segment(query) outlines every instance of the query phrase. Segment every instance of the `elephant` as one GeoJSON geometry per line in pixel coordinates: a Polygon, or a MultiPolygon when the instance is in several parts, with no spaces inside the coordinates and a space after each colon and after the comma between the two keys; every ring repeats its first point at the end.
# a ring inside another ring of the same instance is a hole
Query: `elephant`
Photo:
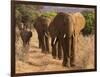
{"type": "Polygon", "coordinates": [[[26,23],[20,22],[19,22],[16,27],[16,41],[20,40],[19,39],[19,35],[21,38],[23,43],[23,47],[26,47],[24,46],[29,45],[30,38],[32,37],[32,32],[26,25],[26,23]]]}
{"type": "Polygon", "coordinates": [[[16,43],[18,41],[20,36],[21,36],[23,30],[24,31],[26,28],[23,22],[19,21],[21,22],[16,22],[16,43]]]}
{"type": "Polygon", "coordinates": [[[80,12],[71,14],[66,13],[62,12],[59,12],[54,18],[50,24],[49,27],[49,31],[52,41],[51,40],[52,52],[52,56],[55,58],[57,55],[57,50],[58,52],[58,57],[61,57],[62,55],[63,59],[62,65],[66,67],[67,65],[68,67],[68,62],[70,66],[75,66],[74,61],[75,63],[75,51],[77,51],[77,39],[80,32],[84,27],[85,25],[85,19],[81,13],[80,12]],[[58,43],[58,51],[57,48],[57,41],[58,43]],[[63,55],[61,54],[62,52],[63,54],[63,55]]]}
{"type": "Polygon", "coordinates": [[[32,31],[31,31],[28,29],[24,30],[21,30],[20,35],[23,42],[23,46],[26,47],[26,45],[29,45],[30,38],[32,37],[32,31]]]}
{"type": "Polygon", "coordinates": [[[48,30],[48,21],[46,17],[42,15],[38,17],[37,17],[34,23],[34,28],[36,29],[38,36],[39,44],[39,48],[43,49],[42,50],[42,53],[49,53],[49,43],[48,30]]]}
{"type": "Polygon", "coordinates": [[[48,29],[50,37],[51,35],[51,40],[52,54],[53,58],[56,59],[56,58],[61,59],[62,58],[61,45],[61,44],[58,37],[58,32],[56,26],[54,25],[55,21],[56,20],[52,20],[51,23],[50,22],[48,29]],[[58,52],[58,56],[57,54],[58,52]]]}
{"type": "MultiPolygon", "coordinates": [[[[28,28],[26,28],[23,22],[18,22],[17,24],[16,22],[15,31],[15,37],[16,47],[20,41],[21,45],[22,43],[22,47],[21,48],[23,53],[24,50],[24,52],[28,50],[25,50],[29,48],[29,43],[32,36],[32,31],[28,28]],[[21,43],[21,41],[22,41],[22,42],[21,43]]],[[[18,54],[19,54],[19,53],[18,52],[18,54]]]]}

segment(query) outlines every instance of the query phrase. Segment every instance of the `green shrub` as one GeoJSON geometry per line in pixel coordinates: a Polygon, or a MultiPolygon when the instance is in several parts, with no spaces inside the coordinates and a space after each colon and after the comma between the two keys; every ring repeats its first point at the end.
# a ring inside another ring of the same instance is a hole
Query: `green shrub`
{"type": "Polygon", "coordinates": [[[46,17],[51,19],[55,17],[57,14],[56,12],[47,12],[40,14],[46,17]]]}
{"type": "Polygon", "coordinates": [[[82,13],[85,18],[86,22],[85,29],[84,27],[83,31],[84,36],[86,33],[86,35],[91,34],[93,34],[95,29],[95,13],[92,11],[83,11],[82,13]]]}
{"type": "MultiPolygon", "coordinates": [[[[17,4],[16,6],[15,13],[16,17],[15,15],[16,19],[16,24],[19,23],[24,22],[22,23],[28,24],[32,24],[33,22],[39,14],[41,12],[38,10],[42,9],[42,6],[30,5],[21,4],[17,4]]],[[[27,26],[28,26],[28,25],[27,24],[27,26]]]]}

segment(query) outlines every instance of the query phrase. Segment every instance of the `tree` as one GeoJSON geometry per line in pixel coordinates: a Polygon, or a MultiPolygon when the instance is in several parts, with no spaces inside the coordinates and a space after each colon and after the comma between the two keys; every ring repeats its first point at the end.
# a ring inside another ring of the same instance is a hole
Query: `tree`
{"type": "Polygon", "coordinates": [[[23,22],[27,27],[31,24],[33,23],[33,22],[39,14],[40,13],[40,9],[42,9],[42,6],[32,5],[18,4],[16,4],[16,10],[15,8],[16,15],[15,13],[16,17],[15,15],[16,19],[16,24],[23,22]]]}

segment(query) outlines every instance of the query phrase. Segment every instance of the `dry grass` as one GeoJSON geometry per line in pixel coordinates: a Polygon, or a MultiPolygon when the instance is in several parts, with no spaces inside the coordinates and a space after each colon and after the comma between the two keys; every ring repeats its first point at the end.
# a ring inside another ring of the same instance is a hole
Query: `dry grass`
{"type": "Polygon", "coordinates": [[[37,34],[35,30],[33,31],[33,35],[30,42],[30,46],[27,48],[23,48],[22,43],[22,41],[20,37],[19,38],[18,42],[17,40],[16,43],[16,73],[21,73],[34,72],[38,72],[53,71],[64,71],[69,70],[84,69],[89,69],[94,68],[94,52],[95,54],[94,49],[94,35],[92,35],[84,37],[81,34],[80,37],[77,39],[79,40],[78,47],[78,51],[74,54],[76,55],[75,60],[76,60],[75,62],[77,66],[73,68],[69,67],[71,68],[67,68],[66,66],[66,68],[62,66],[62,60],[53,59],[51,55],[52,54],[45,54],[41,53],[41,49],[38,48],[38,43],[37,34]],[[22,54],[27,53],[24,55],[22,54]]]}

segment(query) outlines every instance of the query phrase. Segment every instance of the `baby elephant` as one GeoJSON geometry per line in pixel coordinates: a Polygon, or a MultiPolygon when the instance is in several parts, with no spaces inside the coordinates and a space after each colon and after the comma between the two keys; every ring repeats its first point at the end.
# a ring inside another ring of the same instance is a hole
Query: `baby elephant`
{"type": "Polygon", "coordinates": [[[22,30],[20,34],[21,36],[22,42],[23,40],[23,44],[24,48],[27,44],[29,45],[30,38],[32,37],[32,32],[31,31],[26,29],[27,30],[22,30]]]}

